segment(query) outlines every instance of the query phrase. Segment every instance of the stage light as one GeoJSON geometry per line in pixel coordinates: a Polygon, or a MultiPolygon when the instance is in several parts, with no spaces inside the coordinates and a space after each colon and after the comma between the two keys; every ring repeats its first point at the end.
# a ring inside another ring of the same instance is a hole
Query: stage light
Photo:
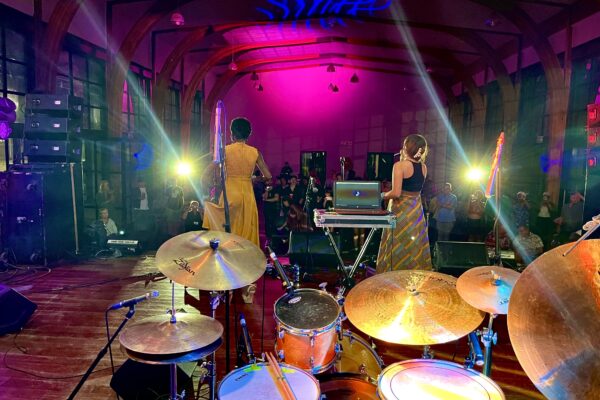
{"type": "Polygon", "coordinates": [[[359,78],[357,74],[355,73],[354,73],[351,78],[350,81],[352,83],[357,83],[359,82],[359,78]]]}
{"type": "Polygon", "coordinates": [[[329,64],[327,68],[327,72],[328,72],[332,73],[336,71],[334,64],[329,64]]]}
{"type": "Polygon", "coordinates": [[[259,84],[257,88],[257,91],[262,92],[264,89],[262,85],[263,84],[259,84]]]}
{"type": "Polygon", "coordinates": [[[173,12],[170,18],[170,22],[174,25],[179,27],[184,25],[185,24],[185,20],[183,16],[180,12],[176,11],[177,12],[173,12]]]}
{"type": "Polygon", "coordinates": [[[177,175],[182,176],[188,176],[192,174],[192,168],[190,163],[182,160],[177,163],[176,167],[176,171],[177,175]]]}
{"type": "Polygon", "coordinates": [[[258,81],[259,79],[259,77],[257,73],[255,72],[257,71],[253,71],[250,78],[251,81],[258,81]]]}
{"type": "Polygon", "coordinates": [[[483,172],[480,168],[476,167],[472,167],[474,168],[469,169],[466,174],[466,179],[471,182],[481,182],[484,176],[483,172]]]}

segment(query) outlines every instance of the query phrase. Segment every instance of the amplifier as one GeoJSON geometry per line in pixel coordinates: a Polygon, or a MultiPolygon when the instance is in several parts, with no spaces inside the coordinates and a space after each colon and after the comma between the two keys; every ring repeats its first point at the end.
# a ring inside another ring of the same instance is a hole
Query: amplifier
{"type": "Polygon", "coordinates": [[[28,113],[39,112],[54,113],[55,115],[59,115],[75,117],[82,116],[83,98],[65,94],[26,94],[26,109],[28,113]]]}
{"type": "Polygon", "coordinates": [[[35,138],[39,138],[52,136],[54,134],[63,137],[72,134],[80,134],[81,130],[81,121],[65,117],[59,117],[43,114],[30,114],[25,116],[24,132],[26,137],[35,138]]]}
{"type": "Polygon", "coordinates": [[[81,161],[82,148],[81,141],[77,140],[36,140],[24,139],[24,145],[23,154],[28,157],[29,161],[53,162],[59,160],[79,162],[81,161]]]}

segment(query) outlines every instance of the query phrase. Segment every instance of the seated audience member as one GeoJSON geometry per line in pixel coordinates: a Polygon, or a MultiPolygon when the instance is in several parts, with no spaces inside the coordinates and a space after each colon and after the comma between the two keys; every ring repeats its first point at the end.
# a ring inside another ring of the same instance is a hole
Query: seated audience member
{"type": "Polygon", "coordinates": [[[544,246],[542,240],[538,235],[531,233],[528,227],[522,224],[518,229],[518,234],[514,240],[513,245],[515,252],[515,259],[518,264],[528,265],[529,263],[542,254],[544,246]]]}
{"type": "Polygon", "coordinates": [[[112,238],[118,236],[118,230],[116,225],[114,221],[110,218],[108,209],[107,208],[103,208],[101,209],[100,210],[100,220],[102,223],[104,227],[106,234],[107,238],[112,238]]]}
{"type": "Polygon", "coordinates": [[[189,206],[182,214],[182,219],[184,222],[184,230],[185,232],[202,230],[202,222],[203,212],[200,208],[200,205],[198,201],[192,200],[189,206]]]}
{"type": "Polygon", "coordinates": [[[564,243],[576,240],[579,235],[577,232],[582,229],[583,221],[583,197],[578,191],[573,191],[570,195],[569,203],[564,205],[562,208],[560,217],[554,221],[559,227],[560,232],[559,237],[560,243],[564,243]]]}
{"type": "MultiPolygon", "coordinates": [[[[501,250],[511,250],[511,242],[506,231],[502,225],[501,225],[499,229],[499,242],[501,250]]],[[[490,248],[495,248],[495,238],[494,229],[487,234],[485,241],[486,246],[490,248]]]]}
{"type": "MultiPolygon", "coordinates": [[[[107,249],[107,243],[108,239],[117,238],[119,234],[118,229],[114,221],[110,218],[108,209],[103,208],[99,210],[100,212],[100,218],[90,225],[86,230],[87,233],[95,243],[95,249],[94,251],[107,249]]],[[[119,256],[121,255],[119,251],[115,249],[114,256],[119,256]]]]}

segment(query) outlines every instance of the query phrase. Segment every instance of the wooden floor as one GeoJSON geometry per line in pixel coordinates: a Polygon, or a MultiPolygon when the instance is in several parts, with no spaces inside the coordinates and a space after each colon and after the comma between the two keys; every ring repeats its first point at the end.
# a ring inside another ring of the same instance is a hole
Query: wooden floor
{"type": "MultiPolygon", "coordinates": [[[[38,309],[20,333],[0,337],[0,399],[43,399],[47,400],[66,399],[96,355],[106,342],[104,311],[110,303],[140,295],[152,290],[160,290],[160,297],[139,304],[133,322],[149,316],[165,314],[170,305],[171,288],[167,280],[149,281],[150,276],[157,272],[152,255],[108,260],[93,260],[55,266],[50,273],[38,272],[20,280],[14,279],[4,283],[20,292],[38,305],[38,309]]],[[[245,314],[248,322],[255,352],[273,350],[275,326],[272,315],[274,301],[282,295],[281,282],[268,276],[259,281],[254,304],[246,306],[236,297],[232,308],[245,314]],[[261,344],[262,294],[265,287],[264,328],[264,340],[261,344]]],[[[508,340],[505,317],[496,322],[499,337],[494,352],[494,365],[492,377],[503,389],[508,399],[522,399],[543,398],[521,369],[508,340]]],[[[109,385],[111,373],[109,358],[105,357],[79,393],[77,399],[96,400],[117,398],[109,385]]],[[[387,364],[402,360],[420,357],[422,348],[394,345],[376,341],[377,350],[387,364]]],[[[452,359],[455,352],[455,362],[462,363],[467,352],[466,338],[455,343],[433,346],[436,359],[452,359]]],[[[176,286],[176,307],[191,312],[197,312],[191,305],[184,305],[184,289],[180,286],[176,286]]],[[[122,309],[110,313],[110,330],[116,329],[127,310],[122,309]]],[[[224,350],[222,345],[218,352],[219,380],[224,374],[224,350]]],[[[116,344],[113,352],[116,366],[121,365],[126,359],[116,344]]],[[[208,297],[204,293],[200,299],[204,314],[208,314],[208,297]]],[[[218,310],[218,318],[223,322],[224,306],[218,310]]],[[[0,281],[10,277],[5,273],[0,275],[0,281]]],[[[325,278],[334,279],[332,274],[324,274],[325,278]]],[[[235,352],[231,360],[235,364],[235,352]]],[[[197,290],[191,294],[198,296],[197,290]]]]}

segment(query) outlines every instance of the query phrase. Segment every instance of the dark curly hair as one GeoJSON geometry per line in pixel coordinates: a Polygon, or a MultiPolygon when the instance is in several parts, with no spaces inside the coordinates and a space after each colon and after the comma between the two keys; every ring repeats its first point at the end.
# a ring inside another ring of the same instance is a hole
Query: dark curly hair
{"type": "Polygon", "coordinates": [[[247,140],[250,135],[252,131],[251,125],[248,119],[241,117],[239,117],[232,120],[230,127],[232,138],[235,140],[247,140]]]}

